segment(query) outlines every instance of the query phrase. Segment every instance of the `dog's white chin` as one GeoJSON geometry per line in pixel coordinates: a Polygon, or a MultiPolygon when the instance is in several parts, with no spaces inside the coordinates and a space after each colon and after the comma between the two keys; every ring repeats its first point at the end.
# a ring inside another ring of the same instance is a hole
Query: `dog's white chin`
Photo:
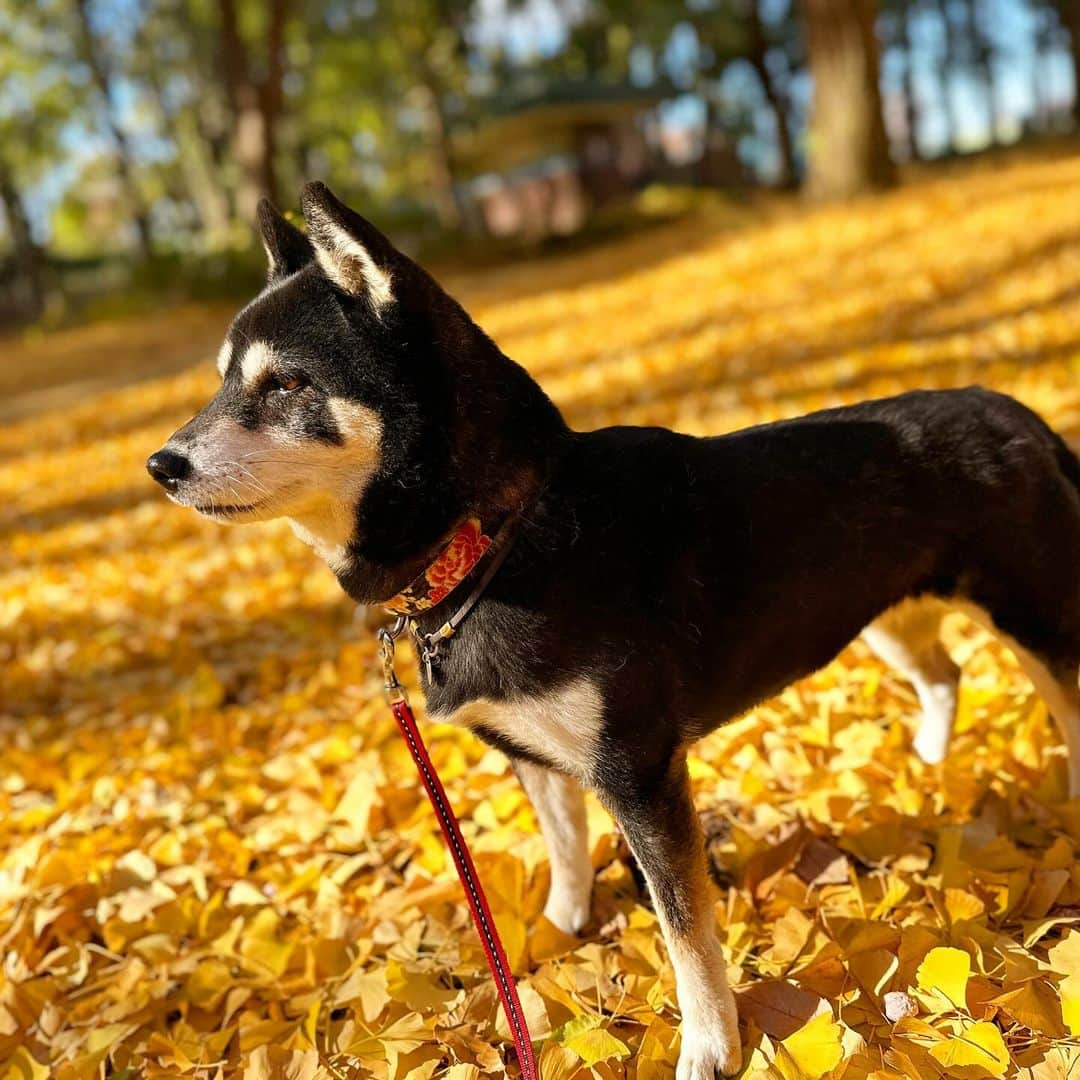
{"type": "Polygon", "coordinates": [[[195,511],[202,516],[219,523],[229,524],[234,523],[266,521],[281,516],[278,497],[267,497],[247,503],[243,503],[216,496],[203,495],[198,492],[167,492],[167,497],[175,504],[195,511]]]}
{"type": "Polygon", "coordinates": [[[230,524],[270,520],[279,515],[270,509],[268,500],[249,504],[227,503],[201,503],[197,499],[183,500],[174,499],[178,504],[194,510],[200,515],[218,523],[230,524]]]}

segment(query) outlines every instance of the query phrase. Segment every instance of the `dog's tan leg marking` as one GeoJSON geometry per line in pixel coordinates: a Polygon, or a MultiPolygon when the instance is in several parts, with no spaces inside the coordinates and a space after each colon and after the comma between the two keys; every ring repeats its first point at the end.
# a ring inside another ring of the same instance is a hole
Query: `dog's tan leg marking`
{"type": "Polygon", "coordinates": [[[539,765],[518,758],[514,763],[514,769],[536,812],[549,854],[551,880],[544,915],[565,934],[575,935],[587,923],[590,915],[593,878],[593,869],[590,856],[584,792],[576,780],[539,765]]]}
{"type": "Polygon", "coordinates": [[[1013,638],[999,629],[988,612],[980,606],[969,603],[958,603],[957,607],[971,619],[991,632],[1015,654],[1020,665],[1032,683],[1037,694],[1042,698],[1059,729],[1067,752],[1069,791],[1070,798],[1080,797],[1080,684],[1075,676],[1057,677],[1042,660],[1013,638]]]}
{"type": "Polygon", "coordinates": [[[948,609],[939,600],[925,599],[906,601],[887,611],[863,631],[863,638],[872,651],[911,682],[918,696],[922,710],[922,717],[913,745],[920,758],[931,765],[945,759],[954,722],[960,672],[940,641],[941,620],[948,609]]]}
{"type": "Polygon", "coordinates": [[[704,840],[691,797],[685,759],[679,755],[671,762],[667,775],[633,793],[623,790],[598,792],[618,822],[647,879],[675,973],[678,999],[682,1014],[682,1041],[676,1080],[708,1080],[735,1075],[742,1064],[736,1005],[727,982],[725,960],[716,934],[713,888],[707,870],[704,840]]]}

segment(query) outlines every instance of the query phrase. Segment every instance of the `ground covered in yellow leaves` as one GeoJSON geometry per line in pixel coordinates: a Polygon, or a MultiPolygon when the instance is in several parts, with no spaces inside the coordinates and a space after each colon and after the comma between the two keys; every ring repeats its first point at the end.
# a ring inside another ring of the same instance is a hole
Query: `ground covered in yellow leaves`
{"type": "MultiPolygon", "coordinates": [[[[209,309],[0,348],[8,391],[82,347],[86,387],[0,431],[0,1077],[357,1077],[464,1080],[504,1076],[505,1036],[477,940],[433,819],[379,693],[372,640],[329,575],[283,526],[217,527],[167,503],[142,471],[144,458],[211,393],[223,311],[209,309]],[[104,392],[92,384],[115,364],[142,381],[104,392]]],[[[925,767],[910,752],[915,696],[856,643],[828,668],[703,742],[692,772],[723,880],[715,913],[740,998],[750,1077],[1018,1077],[1051,1080],[1080,1075],[1080,803],[1064,803],[1064,762],[1057,736],[1009,654],[957,617],[949,642],[965,673],[955,749],[945,769],[925,767]]],[[[1017,394],[1076,442],[1080,424],[1080,158],[1053,157],[938,174],[894,195],[812,212],[779,206],[738,229],[704,215],[569,257],[459,280],[461,295],[505,349],[532,369],[577,426],[649,421],[703,434],[909,387],[983,383],[1017,394]]],[[[548,869],[533,815],[502,759],[462,732],[428,725],[434,757],[462,817],[521,985],[546,1080],[671,1077],[678,1041],[673,979],[653,914],[609,819],[593,807],[597,900],[583,940],[567,939],[540,919],[548,869]]]]}

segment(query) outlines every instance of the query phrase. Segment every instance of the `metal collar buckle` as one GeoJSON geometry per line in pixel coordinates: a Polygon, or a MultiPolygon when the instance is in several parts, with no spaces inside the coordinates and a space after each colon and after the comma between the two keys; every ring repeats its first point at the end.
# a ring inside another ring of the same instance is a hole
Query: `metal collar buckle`
{"type": "Polygon", "coordinates": [[[404,688],[397,677],[394,663],[396,639],[405,631],[407,621],[404,616],[399,616],[391,628],[383,627],[378,630],[377,635],[382,666],[384,685],[384,694],[388,703],[392,705],[403,702],[407,703],[407,696],[404,688]]]}

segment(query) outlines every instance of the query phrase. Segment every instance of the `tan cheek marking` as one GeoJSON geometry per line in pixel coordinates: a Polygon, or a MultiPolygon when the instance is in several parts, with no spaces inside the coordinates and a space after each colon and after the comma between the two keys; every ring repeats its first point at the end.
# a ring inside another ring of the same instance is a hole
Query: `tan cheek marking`
{"type": "Polygon", "coordinates": [[[382,434],[382,423],[378,414],[373,410],[363,405],[340,398],[330,398],[327,403],[327,407],[344,441],[343,450],[359,462],[372,462],[377,460],[382,434]]]}
{"type": "Polygon", "coordinates": [[[356,507],[363,496],[363,490],[378,468],[383,424],[377,413],[363,405],[341,398],[329,398],[327,406],[343,439],[343,445],[330,445],[307,439],[292,452],[305,458],[309,500],[306,504],[291,511],[290,518],[297,535],[312,547],[333,567],[346,558],[345,547],[354,532],[356,507]]]}
{"type": "Polygon", "coordinates": [[[219,351],[216,362],[218,373],[223,379],[225,375],[232,357],[233,349],[232,342],[226,339],[223,343],[219,351]]]}

